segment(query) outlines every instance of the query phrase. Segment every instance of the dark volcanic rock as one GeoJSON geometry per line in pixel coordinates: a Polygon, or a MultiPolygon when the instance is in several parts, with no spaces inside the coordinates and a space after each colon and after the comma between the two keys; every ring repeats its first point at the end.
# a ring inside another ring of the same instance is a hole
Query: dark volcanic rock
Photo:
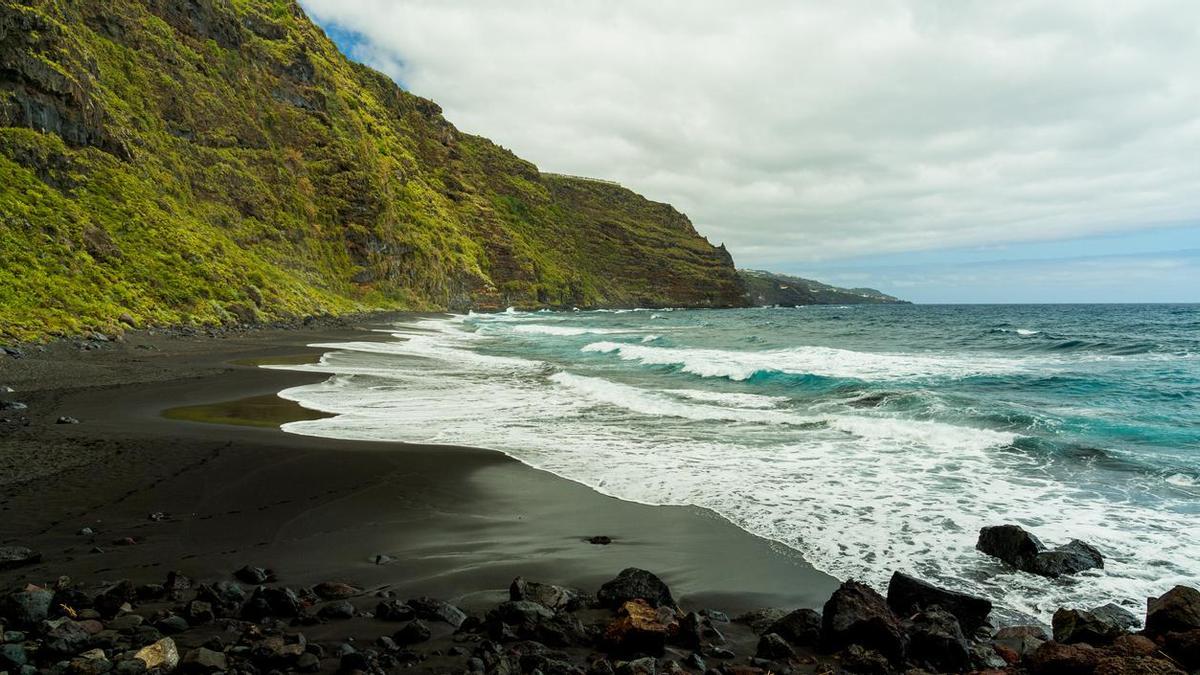
{"type": "Polygon", "coordinates": [[[340,600],[328,604],[320,608],[318,614],[321,618],[338,620],[354,618],[355,610],[353,604],[345,600],[340,600]]]}
{"type": "Polygon", "coordinates": [[[225,581],[219,581],[212,584],[203,584],[198,587],[196,597],[211,604],[215,615],[222,617],[234,617],[240,614],[241,607],[246,602],[246,592],[241,586],[233,582],[225,581]]]}
{"type": "Polygon", "coordinates": [[[1075,540],[1053,550],[1047,550],[1038,538],[1017,525],[982,527],[976,546],[979,551],[1000,559],[1020,570],[1052,578],[1076,573],[1095,568],[1103,568],[1103,557],[1097,549],[1079,540],[1075,540]]]}
{"type": "Polygon", "coordinates": [[[587,541],[594,545],[608,545],[612,543],[611,537],[603,535],[591,536],[587,541]]]}
{"type": "Polygon", "coordinates": [[[234,577],[246,584],[258,585],[274,581],[274,575],[271,571],[264,568],[246,565],[234,572],[234,577]]]}
{"type": "Polygon", "coordinates": [[[909,640],[908,651],[908,658],[914,662],[932,667],[935,671],[946,672],[959,672],[966,668],[970,659],[970,647],[960,627],[958,619],[951,613],[945,610],[932,607],[917,615],[910,624],[908,631],[909,640]]]}
{"type": "Polygon", "coordinates": [[[1052,619],[1053,631],[1055,641],[1066,644],[1085,643],[1095,646],[1107,645],[1126,632],[1126,628],[1107,613],[1097,614],[1083,610],[1060,608],[1054,614],[1052,619]]]}
{"type": "Polygon", "coordinates": [[[694,612],[690,612],[684,615],[679,621],[679,627],[674,637],[675,643],[694,650],[699,649],[706,644],[720,644],[726,642],[723,634],[716,628],[711,617],[694,612]]]}
{"type": "Polygon", "coordinates": [[[456,628],[460,627],[467,617],[465,613],[457,607],[446,602],[425,596],[408,600],[407,603],[420,618],[432,621],[443,621],[456,628]]]}
{"type": "Polygon", "coordinates": [[[770,627],[775,623],[788,615],[789,611],[778,608],[764,608],[747,612],[736,617],[734,621],[748,626],[757,634],[768,632],[770,627]]]}
{"type": "Polygon", "coordinates": [[[764,632],[778,634],[790,643],[797,646],[815,646],[819,643],[822,626],[822,617],[820,613],[811,609],[804,608],[793,611],[782,618],[769,625],[764,632]]]}
{"type": "Polygon", "coordinates": [[[662,605],[674,606],[675,602],[668,587],[659,577],[648,571],[636,568],[626,568],[614,579],[604,584],[596,596],[603,607],[616,608],[631,600],[642,599],[655,608],[662,605]]]}
{"type": "Polygon", "coordinates": [[[32,628],[48,617],[54,594],[47,590],[39,588],[30,588],[25,590],[12,593],[6,597],[0,610],[0,615],[7,618],[18,627],[32,628]]]}
{"type": "Polygon", "coordinates": [[[1130,631],[1136,630],[1140,625],[1140,621],[1137,616],[1128,610],[1120,606],[1113,603],[1107,603],[1107,604],[1093,608],[1089,611],[1094,615],[1130,631]]]}
{"type": "Polygon", "coordinates": [[[408,605],[398,600],[386,600],[379,603],[376,607],[375,614],[376,618],[386,621],[407,621],[413,619],[416,615],[415,611],[408,605]]]}
{"type": "Polygon", "coordinates": [[[795,657],[795,652],[785,639],[777,633],[767,633],[760,638],[756,651],[756,656],[759,658],[774,661],[785,661],[795,657]]]}
{"type": "Polygon", "coordinates": [[[517,601],[527,600],[538,603],[554,611],[572,611],[585,607],[588,603],[588,595],[577,589],[554,585],[528,581],[521,577],[517,577],[509,587],[510,600],[517,601]]]}
{"type": "Polygon", "coordinates": [[[423,642],[429,640],[432,634],[428,626],[419,619],[410,622],[394,633],[392,637],[396,643],[402,646],[406,646],[423,642]]]}
{"type": "Polygon", "coordinates": [[[1028,570],[1036,574],[1053,578],[1060,576],[1075,574],[1090,569],[1103,569],[1103,557],[1097,549],[1090,545],[1079,540],[1073,540],[1067,544],[1051,551],[1042,552],[1036,557],[1032,568],[1028,570]]]}
{"type": "Polygon", "coordinates": [[[992,642],[996,651],[1004,657],[1007,662],[1014,663],[1032,654],[1044,643],[1050,639],[1043,628],[1039,626],[1009,626],[999,629],[993,637],[992,642]]]}
{"type": "Polygon", "coordinates": [[[879,652],[895,663],[903,660],[906,649],[906,638],[900,624],[883,597],[866,585],[851,580],[843,583],[825,604],[823,612],[822,641],[834,650],[854,645],[859,645],[879,652]]]}
{"type": "Polygon", "coordinates": [[[293,617],[299,614],[302,606],[298,596],[292,589],[284,587],[275,588],[259,587],[249,601],[243,608],[243,615],[251,619],[261,619],[268,616],[293,617]]]}
{"type": "Polygon", "coordinates": [[[0,546],[0,570],[12,569],[27,565],[33,564],[41,561],[41,554],[34,551],[26,547],[18,546],[0,546]]]}
{"type": "Polygon", "coordinates": [[[181,661],[179,667],[182,672],[190,674],[203,674],[229,671],[226,654],[202,647],[188,651],[181,661]]]}
{"type": "Polygon", "coordinates": [[[1170,632],[1183,632],[1200,628],[1200,591],[1187,586],[1178,585],[1160,597],[1147,599],[1147,615],[1145,632],[1152,636],[1160,636],[1170,632]]]}
{"type": "Polygon", "coordinates": [[[985,599],[958,592],[940,588],[898,571],[893,574],[888,587],[887,596],[887,603],[898,616],[910,616],[936,605],[956,617],[964,633],[972,634],[985,623],[992,608],[991,602],[985,599]]]}
{"type": "Polygon", "coordinates": [[[62,620],[60,624],[48,631],[45,636],[41,651],[60,657],[67,657],[77,654],[85,649],[91,638],[90,634],[81,626],[77,622],[69,620],[62,620]]]}

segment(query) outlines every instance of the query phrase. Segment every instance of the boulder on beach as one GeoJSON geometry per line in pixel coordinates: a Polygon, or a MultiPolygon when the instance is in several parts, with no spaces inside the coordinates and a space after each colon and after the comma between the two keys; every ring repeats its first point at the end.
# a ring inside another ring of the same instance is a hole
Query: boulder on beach
{"type": "Polygon", "coordinates": [[[653,607],[664,606],[674,606],[675,602],[669,588],[659,577],[648,571],[636,568],[626,568],[616,578],[605,583],[596,595],[602,607],[616,608],[631,600],[640,599],[644,600],[653,607]]]}
{"type": "Polygon", "coordinates": [[[1147,613],[1145,631],[1150,636],[1161,636],[1171,632],[1186,632],[1191,630],[1200,629],[1200,591],[1191,587],[1179,585],[1157,598],[1148,598],[1147,603],[1147,613]]]}
{"type": "Polygon", "coordinates": [[[1095,646],[1102,646],[1110,644],[1118,637],[1126,632],[1126,628],[1111,611],[1094,612],[1076,609],[1060,608],[1054,614],[1052,620],[1053,632],[1055,641],[1066,644],[1085,643],[1095,646]]]}
{"type": "Polygon", "coordinates": [[[655,607],[642,597],[624,602],[620,609],[621,616],[606,627],[604,635],[604,640],[608,648],[614,652],[624,654],[644,654],[659,656],[664,653],[667,637],[675,629],[673,611],[667,607],[655,607]]]}
{"type": "Polygon", "coordinates": [[[521,577],[516,577],[509,588],[510,600],[515,601],[528,600],[542,605],[554,611],[573,611],[586,606],[591,598],[585,593],[578,589],[555,585],[528,581],[521,577]]]}
{"type": "Polygon", "coordinates": [[[1103,568],[1103,557],[1099,551],[1087,543],[1077,540],[1049,551],[1037,537],[1018,525],[1007,524],[981,528],[976,546],[977,550],[1001,560],[1020,570],[1051,578],[1078,573],[1089,569],[1103,568]]]}
{"type": "Polygon", "coordinates": [[[958,619],[951,612],[935,607],[931,607],[916,615],[907,625],[908,643],[908,658],[913,662],[930,667],[937,672],[961,672],[970,662],[970,647],[963,633],[958,619]]]}
{"type": "Polygon", "coordinates": [[[139,650],[133,657],[145,663],[147,670],[158,670],[165,673],[171,672],[179,665],[180,657],[175,643],[172,638],[164,638],[139,650]]]}
{"type": "Polygon", "coordinates": [[[843,583],[832,595],[823,607],[822,640],[826,646],[834,650],[856,645],[879,652],[892,662],[897,663],[903,660],[907,646],[907,640],[903,628],[883,597],[869,587],[852,579],[843,583]]]}
{"type": "Polygon", "coordinates": [[[12,625],[25,628],[31,628],[48,618],[54,594],[45,589],[31,586],[19,591],[11,593],[0,603],[0,616],[8,620],[12,625]]]}
{"type": "Polygon", "coordinates": [[[989,600],[959,592],[940,588],[898,571],[892,575],[887,592],[887,603],[898,616],[910,616],[918,612],[937,606],[953,615],[958,621],[963,632],[969,635],[973,633],[985,623],[993,605],[989,600]]]}
{"type": "Polygon", "coordinates": [[[423,596],[406,601],[408,606],[412,608],[418,617],[430,621],[443,621],[456,628],[460,627],[468,616],[459,608],[449,603],[433,598],[423,596]]]}
{"type": "Polygon", "coordinates": [[[792,645],[806,647],[814,647],[819,643],[822,627],[822,617],[820,613],[812,609],[802,608],[789,613],[768,626],[764,632],[778,634],[792,645]]]}

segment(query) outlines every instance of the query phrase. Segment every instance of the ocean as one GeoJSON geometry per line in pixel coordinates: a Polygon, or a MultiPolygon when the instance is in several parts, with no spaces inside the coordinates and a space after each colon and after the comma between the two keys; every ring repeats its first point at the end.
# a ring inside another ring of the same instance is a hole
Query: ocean
{"type": "Polygon", "coordinates": [[[1200,586],[1200,305],[859,305],[727,310],[633,310],[452,315],[399,322],[386,340],[331,344],[318,365],[286,367],[330,374],[323,383],[289,389],[280,395],[336,417],[286,424],[287,432],[341,438],[404,441],[490,448],[617,498],[651,504],[689,504],[711,509],[747,531],[794,549],[818,568],[840,578],[856,578],[883,589],[894,569],[993,600],[1002,622],[1047,618],[1059,606],[1087,607],[1113,601],[1142,615],[1146,598],[1180,583],[1200,586]],[[1013,571],[973,549],[980,526],[1019,522],[1051,546],[1079,537],[1105,554],[1105,569],[1058,581],[1013,571]]]}

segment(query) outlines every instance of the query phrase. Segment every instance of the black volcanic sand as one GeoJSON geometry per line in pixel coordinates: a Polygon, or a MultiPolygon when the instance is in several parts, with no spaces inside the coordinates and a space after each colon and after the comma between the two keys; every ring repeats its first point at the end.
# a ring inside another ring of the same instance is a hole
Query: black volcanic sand
{"type": "Polygon", "coordinates": [[[0,383],[18,390],[2,396],[27,403],[29,426],[0,422],[0,543],[28,546],[43,553],[43,563],[0,573],[0,586],[51,582],[63,573],[81,581],[128,578],[136,583],[160,582],[172,568],[202,579],[220,579],[245,564],[275,568],[282,584],[305,585],[333,579],[400,594],[439,596],[469,608],[498,602],[515,576],[594,589],[627,566],[641,567],[662,575],[684,607],[715,607],[731,613],[758,607],[819,607],[838,584],[785,548],[742,531],[710,511],[692,507],[650,507],[609,498],[583,486],[525,466],[498,452],[465,448],[331,440],[284,434],[276,426],[286,420],[320,416],[274,396],[281,389],[320,380],[317,374],[261,369],[258,364],[315,362],[321,352],[309,343],[388,338],[373,324],[254,331],[214,337],[130,332],[123,342],[56,343],[16,359],[0,355],[0,383]],[[610,546],[588,544],[592,535],[611,536],[610,546]],[[78,418],[81,424],[55,424],[60,415],[78,418]]]}

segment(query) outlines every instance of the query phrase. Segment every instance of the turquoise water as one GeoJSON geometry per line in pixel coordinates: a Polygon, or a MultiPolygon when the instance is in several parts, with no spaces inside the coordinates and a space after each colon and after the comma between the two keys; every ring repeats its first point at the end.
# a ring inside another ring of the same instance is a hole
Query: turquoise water
{"type": "Polygon", "coordinates": [[[882,588],[895,568],[991,597],[1006,617],[1045,617],[1057,607],[1115,602],[1136,610],[1151,596],[1176,584],[1200,581],[1200,305],[941,306],[897,305],[782,309],[504,313],[417,320],[397,326],[390,341],[333,345],[315,370],[332,375],[325,383],[288,390],[284,396],[338,417],[288,424],[287,431],[316,435],[469,445],[499,449],[525,462],[621,498],[654,504],[692,504],[712,509],[745,529],[793,548],[818,567],[836,576],[861,578],[882,588]],[[1046,580],[1010,571],[972,549],[979,526],[1021,522],[1052,545],[1077,537],[1097,545],[1107,556],[1106,570],[1067,580],[1046,580]]]}

